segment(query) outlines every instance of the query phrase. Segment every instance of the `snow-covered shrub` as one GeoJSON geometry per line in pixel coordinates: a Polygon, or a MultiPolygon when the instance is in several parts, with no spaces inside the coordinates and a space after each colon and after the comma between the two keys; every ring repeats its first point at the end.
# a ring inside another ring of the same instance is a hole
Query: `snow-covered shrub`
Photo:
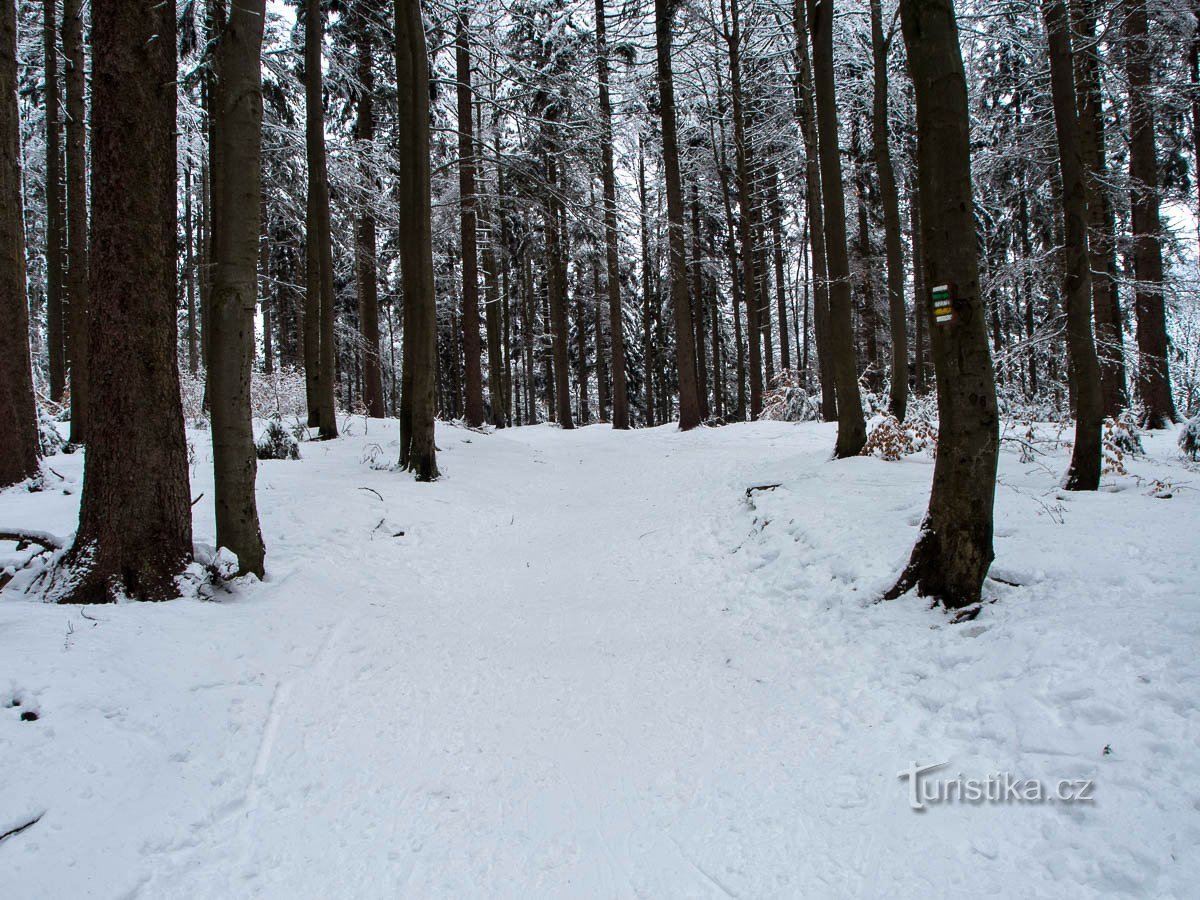
{"type": "Polygon", "coordinates": [[[279,418],[272,418],[256,443],[256,454],[259,460],[271,459],[280,460],[296,460],[300,458],[300,452],[299,445],[295,438],[283,425],[279,418]]]}
{"type": "Polygon", "coordinates": [[[1136,412],[1128,409],[1121,412],[1116,419],[1106,418],[1103,425],[1102,448],[1105,474],[1128,475],[1125,466],[1125,457],[1132,455],[1140,455],[1144,453],[1140,437],[1140,431],[1136,423],[1136,412]]]}
{"type": "MultiPolygon", "coordinates": [[[[307,405],[303,369],[283,367],[270,374],[257,370],[253,371],[251,382],[251,413],[254,418],[264,418],[306,415],[307,405]]],[[[207,422],[207,414],[203,407],[205,377],[202,371],[194,375],[185,371],[180,373],[181,397],[185,420],[196,427],[203,427],[207,422]]]]}
{"type": "Polygon", "coordinates": [[[1183,454],[1192,461],[1196,461],[1200,455],[1200,413],[1184,423],[1179,433],[1178,444],[1183,454]]]}
{"type": "Polygon", "coordinates": [[[937,429],[932,423],[924,419],[909,419],[902,423],[890,414],[883,413],[874,415],[867,423],[868,435],[861,455],[875,456],[884,460],[893,461],[926,450],[932,455],[936,453],[937,441],[937,429]]]}
{"type": "Polygon", "coordinates": [[[793,422],[814,421],[820,419],[820,391],[811,393],[802,386],[799,374],[791,370],[783,370],[763,399],[763,406],[760,418],[768,420],[793,422]]]}
{"type": "Polygon", "coordinates": [[[41,455],[45,457],[53,456],[62,450],[66,443],[58,430],[54,419],[44,406],[38,404],[37,409],[39,439],[41,455]]]}

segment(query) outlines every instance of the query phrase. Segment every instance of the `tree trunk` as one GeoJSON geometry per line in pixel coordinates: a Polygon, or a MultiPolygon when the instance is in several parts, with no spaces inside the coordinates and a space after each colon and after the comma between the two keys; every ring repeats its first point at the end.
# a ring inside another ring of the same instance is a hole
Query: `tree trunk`
{"type": "Polygon", "coordinates": [[[1142,407],[1142,426],[1158,430],[1177,420],[1168,370],[1168,346],[1163,288],[1163,271],[1153,99],[1153,47],[1149,37],[1145,0],[1123,0],[1126,75],[1129,86],[1129,125],[1130,133],[1129,174],[1131,183],[1133,250],[1136,285],[1135,304],[1139,355],[1138,392],[1142,407]]]}
{"type": "Polygon", "coordinates": [[[761,413],[763,392],[760,311],[760,288],[758,258],[755,248],[753,203],[749,151],[742,100],[740,65],[741,32],[738,0],[730,0],[730,28],[727,38],[729,52],[730,82],[738,203],[739,208],[738,225],[741,248],[741,283],[747,311],[746,326],[748,344],[749,408],[750,420],[757,420],[761,413]]]}
{"type": "Polygon", "coordinates": [[[1048,39],[1051,85],[1061,172],[1065,247],[1065,264],[1063,291],[1067,317],[1067,345],[1071,370],[1071,387],[1076,419],[1075,439],[1070,464],[1064,485],[1067,490],[1097,490],[1102,466],[1101,433],[1103,416],[1100,373],[1092,331],[1092,306],[1091,263],[1088,246],[1087,200],[1077,115],[1069,19],[1064,0],[1042,0],[1042,10],[1048,39]]]}
{"type": "Polygon", "coordinates": [[[1114,212],[1108,184],[1105,132],[1099,62],[1096,47],[1096,18],[1094,0],[1072,0],[1071,7],[1079,43],[1075,51],[1076,94],[1082,155],[1087,193],[1088,237],[1091,265],[1093,313],[1095,318],[1097,351],[1100,359],[1101,383],[1104,415],[1115,418],[1128,404],[1124,355],[1123,327],[1118,288],[1114,212]]]}
{"type": "Polygon", "coordinates": [[[209,382],[210,386],[217,544],[238,555],[238,574],[252,573],[261,578],[264,573],[264,550],[255,502],[256,458],[252,426],[251,373],[254,353],[257,270],[261,232],[262,91],[261,56],[266,0],[240,0],[230,5],[228,21],[219,34],[215,53],[210,157],[212,174],[213,266],[209,382]]]}
{"type": "MultiPolygon", "coordinates": [[[[308,326],[319,338],[316,360],[315,399],[316,424],[322,439],[336,438],[338,433],[336,418],[335,298],[329,191],[323,100],[321,0],[305,0],[305,51],[306,143],[308,166],[308,240],[311,270],[315,262],[316,281],[309,284],[309,290],[317,289],[319,304],[311,300],[307,303],[306,320],[316,314],[317,322],[308,326]]],[[[315,410],[310,406],[310,425],[315,410]]]]}
{"type": "Polygon", "coordinates": [[[0,164],[0,321],[4,322],[0,330],[0,489],[36,475],[39,468],[39,442],[29,347],[29,326],[26,287],[26,265],[20,161],[20,139],[17,97],[17,18],[14,0],[0,0],[0,164]]]}
{"type": "Polygon", "coordinates": [[[872,137],[884,222],[889,320],[892,342],[890,412],[901,421],[905,418],[908,390],[908,361],[907,316],[903,294],[905,281],[898,190],[889,146],[888,87],[887,61],[890,39],[886,41],[883,33],[881,0],[870,0],[874,77],[872,137]]]}
{"type": "Polygon", "coordinates": [[[783,211],[779,193],[779,174],[773,166],[768,177],[770,219],[775,280],[776,303],[779,326],[781,370],[787,371],[792,369],[791,349],[789,345],[787,304],[784,268],[783,235],[783,211]]]}
{"type": "Polygon", "coordinates": [[[924,396],[927,390],[927,373],[925,345],[926,341],[925,334],[928,318],[926,310],[927,301],[924,280],[924,269],[921,234],[919,190],[914,177],[910,186],[910,226],[911,230],[914,298],[914,359],[915,373],[914,386],[917,396],[924,396]]]}
{"type": "Polygon", "coordinates": [[[62,44],[66,61],[65,84],[66,122],[67,286],[70,346],[71,423],[70,440],[77,444],[85,442],[87,434],[88,410],[89,278],[87,169],[84,48],[82,18],[82,0],[64,0],[62,44]]]}
{"type": "Polygon", "coordinates": [[[612,423],[614,429],[623,430],[630,428],[624,338],[624,331],[620,277],[612,126],[612,110],[609,89],[609,65],[606,38],[606,13],[604,0],[596,0],[597,60],[599,91],[600,127],[606,263],[606,284],[609,309],[609,324],[611,347],[612,393],[612,423]]]}
{"type": "MultiPolygon", "coordinates": [[[[471,62],[467,12],[460,10],[456,18],[455,43],[459,171],[460,213],[462,264],[462,322],[465,363],[465,421],[469,427],[478,427],[485,423],[482,384],[477,242],[476,237],[475,152],[473,128],[474,114],[471,83],[471,62]]],[[[493,405],[500,399],[492,397],[493,405]]]]}
{"type": "Polygon", "coordinates": [[[685,432],[701,424],[696,374],[693,324],[688,293],[685,242],[685,224],[677,136],[677,129],[671,56],[672,22],[676,0],[655,0],[655,20],[658,82],[663,145],[664,177],[667,202],[670,290],[675,328],[675,354],[679,385],[679,428],[685,432]]]}
{"type": "Polygon", "coordinates": [[[813,65],[825,232],[825,255],[828,268],[829,292],[828,344],[836,386],[838,413],[838,433],[834,456],[841,458],[857,455],[865,444],[866,438],[856,364],[851,309],[852,301],[846,233],[845,205],[839,145],[838,118],[834,80],[832,0],[808,0],[813,39],[813,65]]]}
{"type": "Polygon", "coordinates": [[[812,74],[808,51],[809,33],[806,0],[794,0],[793,7],[797,65],[796,112],[805,147],[805,200],[810,239],[813,292],[813,328],[816,347],[819,379],[822,393],[821,414],[825,421],[837,420],[836,381],[829,339],[829,294],[819,146],[812,74]]]}
{"type": "Polygon", "coordinates": [[[88,381],[92,397],[103,398],[108,415],[90,417],[78,532],[64,564],[68,572],[61,602],[110,602],[121,596],[143,600],[165,600],[177,595],[176,578],[192,560],[192,537],[187,454],[176,357],[176,73],[174,0],[110,0],[92,5],[93,54],[91,296],[88,381]]]}
{"type": "Polygon", "coordinates": [[[427,50],[419,0],[395,0],[394,11],[398,122],[405,123],[398,130],[398,161],[397,198],[401,215],[398,230],[404,297],[404,344],[400,425],[400,467],[415,473],[419,481],[432,481],[438,477],[435,440],[436,340],[436,304],[433,267],[430,180],[429,77],[427,50]]]}
{"type": "MultiPolygon", "coordinates": [[[[936,597],[948,608],[960,608],[979,601],[983,582],[993,557],[993,506],[999,441],[995,388],[978,273],[978,254],[970,167],[969,112],[965,79],[952,0],[901,0],[902,27],[917,104],[918,168],[925,278],[930,291],[946,283],[952,287],[955,321],[945,324],[931,323],[931,346],[936,375],[939,413],[939,439],[929,506],[908,567],[887,597],[897,597],[915,585],[920,595],[936,597]]],[[[925,315],[931,315],[929,302],[923,302],[925,315]]]]}
{"type": "Polygon", "coordinates": [[[356,278],[358,291],[359,325],[364,348],[363,359],[363,403],[370,417],[381,418],[385,415],[379,349],[380,345],[378,292],[376,222],[372,201],[379,187],[366,162],[366,150],[371,147],[374,139],[374,75],[372,34],[365,15],[365,8],[361,8],[358,34],[357,73],[361,91],[358,96],[355,137],[362,145],[364,162],[360,175],[363,192],[356,228],[356,278]]]}
{"type": "Polygon", "coordinates": [[[700,208],[696,183],[693,179],[691,186],[691,203],[690,218],[692,249],[690,261],[691,265],[691,306],[694,316],[697,393],[701,418],[706,421],[709,417],[707,374],[705,312],[706,307],[703,286],[703,273],[700,208]]]}
{"type": "Polygon", "coordinates": [[[651,271],[648,200],[646,175],[644,137],[639,142],[638,167],[638,181],[640,206],[639,227],[643,302],[642,306],[643,344],[643,377],[645,392],[645,426],[655,425],[655,403],[653,377],[653,353],[654,347],[652,334],[653,278],[651,271]]]}
{"type": "Polygon", "coordinates": [[[564,429],[574,429],[570,398],[570,378],[568,345],[569,333],[567,317],[566,276],[562,250],[558,190],[557,164],[551,155],[546,162],[547,181],[550,195],[545,202],[545,228],[548,269],[546,274],[552,344],[554,405],[558,425],[564,429]]]}
{"type": "Polygon", "coordinates": [[[68,333],[65,322],[63,303],[63,228],[61,133],[56,16],[56,0],[43,0],[43,41],[44,73],[46,233],[45,237],[47,322],[50,396],[55,403],[63,402],[66,385],[66,345],[68,333]]]}

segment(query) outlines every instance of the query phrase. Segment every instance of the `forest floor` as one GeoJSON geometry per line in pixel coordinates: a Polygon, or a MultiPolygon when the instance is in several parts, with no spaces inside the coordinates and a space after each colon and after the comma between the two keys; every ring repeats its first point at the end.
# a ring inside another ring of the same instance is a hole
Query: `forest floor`
{"type": "MultiPolygon", "coordinates": [[[[0,842],[0,893],[7,898],[734,897],[1195,896],[1200,848],[1200,474],[1180,461],[1172,433],[1157,434],[1099,494],[1070,496],[1055,489],[1067,452],[1046,439],[1025,462],[1017,442],[1005,441],[997,497],[996,560],[979,617],[959,625],[915,596],[874,604],[905,562],[927,501],[931,459],[829,461],[832,426],[758,423],[695,431],[523,428],[488,434],[439,425],[441,481],[425,486],[385,467],[397,454],[394,423],[354,418],[339,441],[303,444],[303,460],[260,465],[259,505],[268,552],[268,578],[202,599],[81,609],[45,605],[14,581],[0,597],[0,833],[41,818],[0,842]],[[1090,802],[930,802],[914,811],[905,770],[944,762],[922,785],[988,777],[1091,782],[1090,802]]],[[[0,494],[0,523],[70,534],[76,518],[83,454],[53,457],[54,491],[0,494]]],[[[196,541],[213,540],[209,435],[192,429],[196,541]]]]}

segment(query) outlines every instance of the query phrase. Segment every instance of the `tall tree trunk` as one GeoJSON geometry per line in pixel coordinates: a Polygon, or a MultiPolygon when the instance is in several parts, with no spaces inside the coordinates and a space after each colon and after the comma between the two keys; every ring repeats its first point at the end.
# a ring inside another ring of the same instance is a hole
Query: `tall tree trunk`
{"type": "MultiPolygon", "coordinates": [[[[461,240],[462,260],[462,321],[465,362],[465,421],[468,426],[479,427],[484,423],[484,411],[482,385],[477,240],[475,171],[474,112],[471,83],[471,65],[468,14],[460,9],[456,19],[455,42],[461,240]]],[[[499,397],[492,397],[493,404],[498,403],[499,397]]]]}
{"type": "Polygon", "coordinates": [[[783,209],[780,199],[778,171],[772,166],[768,179],[770,220],[775,280],[776,303],[779,327],[781,369],[786,371],[792,369],[791,349],[789,345],[787,304],[784,268],[783,235],[783,209]]]}
{"type": "Polygon", "coordinates": [[[252,427],[251,374],[254,352],[257,269],[261,233],[262,181],[262,105],[261,58],[266,0],[238,0],[230,5],[228,21],[220,32],[214,57],[214,86],[210,156],[212,171],[213,261],[212,308],[210,318],[210,385],[217,545],[238,555],[238,574],[264,575],[264,552],[255,499],[256,457],[252,427]]]}
{"type": "Polygon", "coordinates": [[[887,59],[890,41],[883,33],[881,0],[870,0],[874,77],[872,137],[884,221],[889,319],[892,345],[890,411],[899,421],[905,418],[908,390],[908,360],[907,317],[903,292],[905,283],[898,189],[893,167],[889,143],[887,59]]]}
{"type": "Polygon", "coordinates": [[[551,189],[545,204],[545,228],[548,269],[546,274],[550,321],[552,335],[554,407],[559,427],[566,429],[574,428],[570,397],[570,379],[568,341],[569,337],[565,264],[562,247],[561,218],[559,210],[557,163],[551,155],[546,160],[547,181],[551,189]]]}
{"type": "Polygon", "coordinates": [[[838,434],[834,454],[837,459],[857,455],[865,444],[866,436],[857,375],[851,311],[852,302],[845,216],[845,203],[840,156],[833,59],[833,0],[808,0],[813,44],[813,66],[825,232],[825,255],[828,269],[829,295],[828,343],[836,386],[838,413],[838,434]]]}
{"type": "Polygon", "coordinates": [[[1093,314],[1095,319],[1097,351],[1099,356],[1104,414],[1115,418],[1128,403],[1124,354],[1123,327],[1118,288],[1114,212],[1108,185],[1105,130],[1096,31],[1095,0],[1071,0],[1071,11],[1079,44],[1074,55],[1079,128],[1087,194],[1088,236],[1091,265],[1093,314]]]}
{"type": "Polygon", "coordinates": [[[729,16],[730,26],[727,36],[729,55],[731,100],[738,202],[739,208],[738,225],[741,248],[741,283],[747,311],[746,326],[748,343],[749,411],[751,420],[757,420],[761,412],[763,391],[760,312],[760,277],[757,254],[755,248],[755,220],[751,181],[751,164],[742,99],[740,64],[741,38],[739,0],[730,0],[729,16]]]}
{"type": "MultiPolygon", "coordinates": [[[[911,560],[898,582],[886,596],[895,598],[915,585],[920,595],[938,598],[947,608],[960,608],[979,601],[983,582],[993,557],[993,507],[999,440],[995,388],[978,273],[978,254],[970,167],[969,112],[966,85],[952,0],[901,0],[902,27],[917,104],[918,165],[925,280],[931,291],[944,284],[952,285],[954,322],[932,324],[931,345],[937,384],[939,419],[939,439],[929,506],[911,560]]],[[[932,315],[930,304],[924,303],[926,316],[932,315]]]]}
{"type": "MultiPolygon", "coordinates": [[[[261,218],[259,248],[260,300],[263,322],[263,372],[268,375],[273,375],[275,370],[273,341],[274,337],[274,320],[277,314],[273,309],[273,293],[271,279],[271,246],[269,228],[269,217],[266,196],[262,189],[260,176],[260,206],[261,218]]],[[[261,136],[259,141],[261,157],[261,136]]],[[[250,366],[253,368],[253,354],[250,366]]]]}
{"type": "Polygon", "coordinates": [[[596,351],[596,361],[598,400],[598,416],[600,423],[606,424],[610,421],[609,410],[611,402],[609,386],[609,377],[605,360],[604,334],[602,310],[603,304],[599,264],[599,260],[593,256],[592,264],[593,310],[593,323],[592,327],[596,351]]]}
{"type": "Polygon", "coordinates": [[[596,18],[597,62],[599,89],[601,160],[601,173],[603,190],[606,267],[606,284],[609,309],[609,326],[611,346],[612,390],[612,423],[614,429],[623,430],[630,428],[624,338],[624,323],[622,307],[619,260],[612,126],[612,110],[609,88],[609,64],[606,37],[606,13],[604,0],[596,0],[596,18]]]}
{"type": "Polygon", "coordinates": [[[1168,345],[1163,287],[1163,268],[1153,101],[1153,47],[1149,37],[1145,0],[1123,0],[1126,75],[1129,86],[1129,118],[1130,140],[1129,163],[1132,198],[1133,255],[1136,282],[1135,306],[1139,355],[1138,392],[1142,407],[1142,426],[1157,429],[1177,420],[1168,370],[1168,345]]]}
{"type": "Polygon", "coordinates": [[[918,396],[924,396],[927,389],[927,376],[925,342],[926,323],[928,321],[921,234],[919,192],[915,176],[910,186],[910,196],[909,205],[912,248],[914,313],[914,356],[915,376],[914,383],[915,391],[918,396]]]}
{"type": "Polygon", "coordinates": [[[26,265],[20,161],[20,135],[17,96],[17,17],[14,0],[0,0],[0,172],[0,322],[4,323],[0,329],[0,489],[38,474],[39,452],[38,432],[29,347],[29,325],[26,286],[26,265]]]}
{"type": "MultiPolygon", "coordinates": [[[[307,303],[306,320],[315,314],[318,318],[315,329],[310,323],[309,328],[319,336],[315,385],[316,422],[322,439],[336,438],[338,433],[336,417],[335,298],[329,189],[323,101],[322,42],[323,29],[320,0],[305,0],[305,51],[306,143],[308,166],[308,241],[311,256],[310,269],[315,265],[316,283],[309,283],[309,290],[318,289],[319,305],[311,300],[307,303]]],[[[314,410],[310,407],[310,425],[314,410]]]]}
{"type": "Polygon", "coordinates": [[[655,406],[653,370],[653,354],[654,346],[652,332],[653,321],[652,308],[654,302],[650,252],[649,218],[644,139],[639,138],[638,181],[640,206],[639,227],[641,258],[643,305],[642,313],[643,335],[643,368],[645,395],[645,425],[652,426],[655,422],[655,406]]]}
{"type": "Polygon", "coordinates": [[[93,88],[92,145],[91,319],[88,380],[92,397],[103,397],[110,415],[90,417],[78,532],[64,564],[68,570],[61,602],[110,602],[121,596],[143,600],[165,600],[177,595],[176,578],[193,558],[187,454],[176,357],[176,80],[175,0],[107,0],[92,6],[93,88]]]}
{"type": "Polygon", "coordinates": [[[357,39],[357,74],[361,92],[358,97],[355,137],[361,144],[363,165],[360,174],[363,195],[356,225],[356,278],[358,291],[359,325],[364,348],[363,361],[363,403],[369,416],[381,419],[385,414],[379,349],[380,345],[377,262],[377,230],[373,199],[378,187],[367,162],[367,153],[374,140],[374,93],[375,89],[373,57],[374,48],[371,27],[367,19],[365,6],[357,9],[360,17],[357,39]]]}
{"type": "Polygon", "coordinates": [[[655,0],[655,20],[658,82],[663,145],[664,177],[667,202],[670,290],[675,328],[675,356],[679,385],[679,429],[686,431],[698,426],[701,422],[696,373],[693,324],[688,293],[683,206],[671,53],[673,21],[676,0],[655,0]]]}
{"type": "Polygon", "coordinates": [[[82,0],[64,0],[62,44],[66,61],[65,82],[66,125],[67,291],[69,313],[71,406],[71,441],[78,444],[86,441],[88,416],[88,385],[89,275],[85,73],[82,15],[82,0]]]}
{"type": "Polygon", "coordinates": [[[806,0],[793,0],[793,21],[796,40],[797,73],[796,110],[805,148],[805,195],[806,215],[809,225],[813,290],[813,329],[817,355],[818,373],[822,395],[821,414],[825,421],[837,420],[836,380],[829,334],[830,305],[820,161],[813,79],[808,50],[809,31],[806,0]]]}
{"type": "Polygon", "coordinates": [[[45,170],[46,218],[45,250],[46,264],[47,342],[51,399],[55,402],[63,401],[66,385],[66,346],[68,334],[63,305],[63,219],[61,157],[61,122],[58,80],[58,63],[56,13],[56,0],[43,0],[43,35],[45,119],[45,170]]]}
{"type": "Polygon", "coordinates": [[[400,166],[396,192],[401,214],[398,230],[404,297],[404,344],[400,425],[400,467],[415,473],[418,480],[431,481],[438,477],[435,440],[436,336],[437,328],[433,262],[430,181],[429,74],[425,35],[419,0],[395,0],[394,11],[398,122],[404,123],[398,130],[398,158],[400,166]]]}
{"type": "Polygon", "coordinates": [[[1067,490],[1097,490],[1102,466],[1101,435],[1103,415],[1099,365],[1092,332],[1092,308],[1091,263],[1088,246],[1087,200],[1077,115],[1069,18],[1064,0],[1042,0],[1042,9],[1048,40],[1052,99],[1054,110],[1062,184],[1065,261],[1063,293],[1067,317],[1067,346],[1071,371],[1070,381],[1076,420],[1075,438],[1070,466],[1064,484],[1067,490]]]}
{"type": "Polygon", "coordinates": [[[195,376],[199,369],[198,352],[198,334],[195,267],[196,267],[194,214],[193,207],[192,170],[189,161],[184,164],[184,264],[185,294],[187,313],[188,374],[195,376]]]}
{"type": "Polygon", "coordinates": [[[691,305],[694,320],[697,393],[701,418],[706,421],[709,417],[709,402],[708,402],[705,313],[706,307],[704,292],[700,210],[696,180],[691,183],[690,225],[691,229],[692,252],[690,257],[691,305]]]}

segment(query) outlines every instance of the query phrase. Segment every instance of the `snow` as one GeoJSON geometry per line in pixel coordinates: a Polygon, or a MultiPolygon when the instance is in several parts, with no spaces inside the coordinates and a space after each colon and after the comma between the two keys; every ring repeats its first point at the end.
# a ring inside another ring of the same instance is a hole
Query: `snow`
{"type": "MultiPolygon", "coordinates": [[[[1193,896],[1200,869],[1200,563],[1196,552],[1200,497],[1169,433],[1145,437],[1146,453],[1092,496],[1058,491],[1067,449],[1046,444],[1029,463],[1006,441],[997,496],[997,558],[978,619],[957,625],[915,596],[874,604],[905,562],[928,497],[930,458],[829,460],[833,426],[766,422],[695,431],[523,428],[488,434],[439,425],[441,481],[427,486],[383,467],[397,452],[394,424],[355,417],[341,440],[302,445],[302,460],[260,462],[259,498],[269,578],[202,599],[81,609],[46,605],[10,587],[0,601],[0,834],[42,815],[36,824],[0,842],[4,897],[392,897],[1193,896]],[[902,770],[945,761],[948,776],[1094,780],[1095,802],[1084,804],[939,804],[914,812],[902,770]]],[[[63,536],[74,530],[83,455],[53,457],[54,491],[0,494],[0,521],[63,536]]],[[[192,430],[196,542],[213,544],[209,435],[192,430]]]]}

